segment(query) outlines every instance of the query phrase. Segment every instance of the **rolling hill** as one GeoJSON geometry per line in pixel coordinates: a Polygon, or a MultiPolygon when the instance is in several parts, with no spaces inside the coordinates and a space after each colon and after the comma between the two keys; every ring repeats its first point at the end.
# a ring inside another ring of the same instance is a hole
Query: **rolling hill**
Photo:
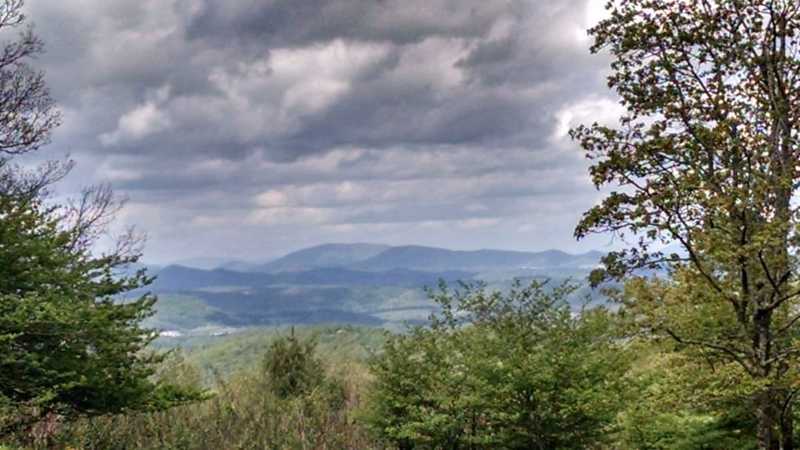
{"type": "Polygon", "coordinates": [[[441,280],[452,282],[471,279],[474,274],[469,272],[457,271],[428,272],[397,268],[385,271],[362,271],[340,268],[322,268],[302,271],[273,273],[241,272],[222,269],[205,270],[173,265],[163,268],[158,272],[156,280],[148,289],[159,292],[176,292],[215,288],[250,288],[274,285],[369,286],[407,286],[411,287],[434,286],[441,280]]]}
{"type": "Polygon", "coordinates": [[[353,268],[376,271],[403,268],[412,268],[425,271],[459,270],[476,272],[480,271],[526,269],[535,270],[543,270],[568,267],[573,268],[590,268],[598,263],[603,254],[596,252],[574,255],[555,250],[540,252],[525,252],[494,250],[457,251],[431,247],[413,246],[401,246],[388,249],[368,259],[352,265],[353,268]]]}
{"type": "Polygon", "coordinates": [[[256,268],[256,271],[273,273],[282,272],[307,270],[317,268],[346,267],[368,259],[385,251],[391,247],[377,244],[325,244],[294,252],[256,268]]]}
{"type": "Polygon", "coordinates": [[[427,297],[424,288],[436,286],[441,279],[452,285],[460,281],[486,280],[492,288],[506,289],[513,279],[552,278],[555,284],[567,278],[579,280],[602,258],[598,251],[575,255],[559,251],[521,252],[498,250],[459,251],[431,247],[415,246],[393,247],[369,244],[328,244],[297,251],[266,264],[230,264],[211,270],[174,265],[161,268],[154,283],[148,289],[160,295],[158,314],[148,322],[156,328],[201,334],[229,328],[333,323],[402,328],[404,323],[423,323],[436,307],[427,297]]]}
{"type": "Polygon", "coordinates": [[[383,271],[401,269],[433,272],[450,271],[464,271],[475,272],[505,270],[547,270],[563,268],[584,269],[596,266],[604,254],[596,251],[580,254],[571,254],[557,250],[530,252],[499,250],[490,250],[460,251],[441,248],[420,246],[391,246],[375,244],[326,244],[300,250],[264,264],[257,264],[241,262],[229,262],[217,268],[241,272],[263,272],[267,273],[300,272],[323,268],[344,268],[360,271],[383,271]]]}

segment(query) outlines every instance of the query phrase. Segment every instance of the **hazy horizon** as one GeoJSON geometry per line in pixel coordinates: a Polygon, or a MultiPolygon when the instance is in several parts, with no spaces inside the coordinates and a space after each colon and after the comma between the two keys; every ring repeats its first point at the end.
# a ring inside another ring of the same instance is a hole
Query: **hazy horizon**
{"type": "Polygon", "coordinates": [[[269,262],[283,257],[299,251],[326,245],[384,245],[390,247],[418,247],[436,248],[454,251],[468,251],[466,252],[487,250],[494,251],[504,251],[534,253],[541,253],[551,251],[560,251],[572,255],[584,254],[594,252],[603,252],[603,250],[597,249],[591,249],[584,251],[567,251],[556,248],[532,249],[500,248],[489,248],[485,247],[475,248],[453,248],[433,245],[433,246],[413,244],[414,243],[402,244],[389,244],[378,242],[324,242],[307,246],[291,249],[285,252],[279,252],[262,257],[248,258],[236,258],[211,255],[207,256],[187,257],[185,258],[178,255],[175,259],[153,260],[145,256],[141,262],[145,264],[161,266],[191,262],[208,261],[206,262],[221,261],[251,263],[257,264],[269,262]]]}

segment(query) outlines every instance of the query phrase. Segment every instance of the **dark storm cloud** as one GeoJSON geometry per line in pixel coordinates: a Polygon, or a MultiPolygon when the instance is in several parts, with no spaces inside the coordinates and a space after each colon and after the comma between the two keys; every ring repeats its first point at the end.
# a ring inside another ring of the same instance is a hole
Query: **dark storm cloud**
{"type": "MultiPolygon", "coordinates": [[[[318,233],[321,238],[358,236],[360,223],[426,223],[453,220],[484,227],[494,218],[514,218],[517,227],[535,201],[543,208],[561,194],[575,195],[582,208],[595,199],[583,175],[585,163],[565,137],[565,129],[578,121],[609,118],[615,105],[603,96],[603,58],[590,56],[583,31],[588,24],[587,0],[551,1],[495,0],[81,0],[77,2],[28,2],[29,15],[49,48],[40,61],[65,115],[65,125],[57,132],[51,152],[71,152],[81,165],[71,187],[87,181],[110,181],[133,200],[124,220],[141,223],[151,232],[159,257],[178,248],[165,243],[173,226],[201,227],[208,232],[238,223],[256,233],[302,223],[296,233],[318,233]],[[417,197],[397,195],[399,189],[417,197]]],[[[404,240],[414,241],[416,231],[410,228],[404,240]]],[[[572,219],[580,211],[567,211],[563,216],[572,219]]],[[[215,253],[212,243],[200,253],[215,253]]]]}
{"type": "Polygon", "coordinates": [[[246,0],[234,2],[223,2],[205,0],[198,3],[187,27],[187,36],[191,39],[245,43],[260,41],[271,47],[300,46],[342,38],[373,41],[386,41],[401,45],[419,42],[431,36],[458,37],[479,37],[485,35],[499,16],[521,9],[522,1],[446,0],[314,0],[306,1],[284,0],[246,0]]]}

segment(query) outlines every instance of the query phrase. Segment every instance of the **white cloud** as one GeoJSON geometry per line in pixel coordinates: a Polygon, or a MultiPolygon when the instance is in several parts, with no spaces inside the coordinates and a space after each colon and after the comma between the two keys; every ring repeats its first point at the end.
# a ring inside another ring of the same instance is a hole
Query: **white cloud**
{"type": "Polygon", "coordinates": [[[328,223],[333,215],[332,211],[324,208],[306,208],[278,207],[255,210],[246,216],[246,224],[251,225],[268,226],[293,224],[302,225],[309,225],[314,224],[318,225],[328,223]]]}
{"type": "Polygon", "coordinates": [[[165,85],[148,94],[151,99],[129,111],[119,118],[117,129],[112,132],[101,134],[99,139],[104,146],[111,146],[126,142],[134,142],[159,132],[167,130],[172,126],[172,120],[168,112],[163,110],[162,105],[168,101],[171,87],[165,85]]]}
{"type": "Polygon", "coordinates": [[[289,200],[288,196],[284,193],[276,190],[270,190],[257,196],[256,202],[260,206],[264,208],[271,208],[284,207],[289,205],[289,200]]]}
{"type": "Polygon", "coordinates": [[[614,126],[625,111],[619,103],[607,98],[593,98],[591,97],[572,104],[567,105],[556,113],[557,125],[553,135],[553,139],[558,140],[566,138],[570,129],[582,124],[587,126],[596,122],[601,125],[614,126]]]}
{"type": "Polygon", "coordinates": [[[377,2],[373,0],[271,1],[233,0],[77,0],[78,6],[64,2],[28,2],[28,9],[50,50],[40,59],[56,98],[64,105],[66,124],[54,134],[55,155],[75,149],[79,167],[71,185],[108,180],[134,201],[122,220],[148,230],[153,238],[149,251],[168,256],[181,252],[207,253],[234,252],[257,259],[265,251],[280,251],[332,239],[359,239],[463,247],[501,247],[571,246],[574,221],[596,198],[578,147],[565,137],[568,129],[580,123],[613,121],[620,107],[603,96],[605,56],[590,57],[584,28],[602,16],[602,0],[529,1],[505,0],[416,0],[377,2]],[[264,247],[251,245],[260,238],[264,247]]]}

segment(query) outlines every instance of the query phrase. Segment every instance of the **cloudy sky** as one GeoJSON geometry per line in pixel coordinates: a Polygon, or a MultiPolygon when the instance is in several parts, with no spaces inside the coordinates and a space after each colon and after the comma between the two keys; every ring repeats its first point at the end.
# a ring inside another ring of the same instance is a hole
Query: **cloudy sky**
{"type": "Polygon", "coordinates": [[[130,200],[119,223],[136,225],[150,235],[145,260],[160,262],[202,256],[261,259],[322,242],[371,242],[434,245],[462,249],[491,248],[581,251],[611,245],[607,236],[576,244],[571,235],[579,215],[601,197],[589,183],[582,151],[566,136],[568,128],[582,122],[613,120],[619,109],[605,86],[607,58],[589,54],[585,29],[602,16],[602,0],[93,0],[29,1],[26,10],[48,49],[39,59],[65,120],[39,158],[57,158],[69,153],[79,166],[59,190],[66,195],[86,183],[109,182],[130,200]]]}

